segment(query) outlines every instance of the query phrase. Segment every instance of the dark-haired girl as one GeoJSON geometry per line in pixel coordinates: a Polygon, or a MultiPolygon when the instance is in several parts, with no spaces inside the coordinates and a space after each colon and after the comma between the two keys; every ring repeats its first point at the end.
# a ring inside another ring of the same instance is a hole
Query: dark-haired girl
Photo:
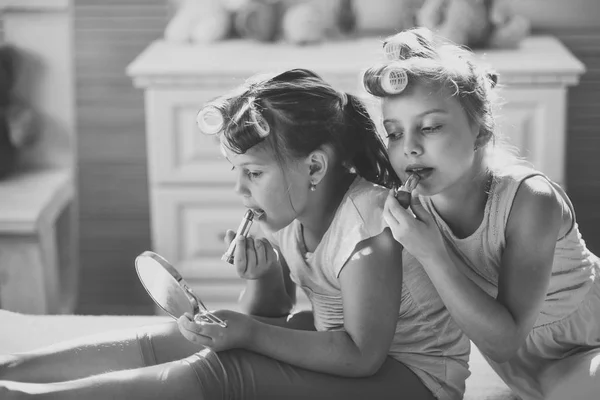
{"type": "Polygon", "coordinates": [[[60,399],[102,398],[187,399],[461,399],[465,390],[469,341],[452,320],[422,267],[404,251],[385,224],[383,214],[388,189],[398,184],[383,145],[359,98],[336,90],[311,71],[296,69],[273,76],[254,77],[235,91],[207,104],[198,115],[199,128],[206,134],[218,135],[222,150],[236,176],[235,190],[248,209],[254,210],[265,237],[235,238],[234,267],[247,284],[241,299],[245,314],[224,310],[215,312],[228,326],[196,322],[186,316],[173,323],[121,335],[120,339],[106,337],[9,358],[0,369],[0,379],[65,382],[29,385],[5,381],[4,391],[35,393],[60,393],[60,399]],[[312,314],[290,314],[296,300],[296,286],[302,289],[312,304],[312,314]]]}

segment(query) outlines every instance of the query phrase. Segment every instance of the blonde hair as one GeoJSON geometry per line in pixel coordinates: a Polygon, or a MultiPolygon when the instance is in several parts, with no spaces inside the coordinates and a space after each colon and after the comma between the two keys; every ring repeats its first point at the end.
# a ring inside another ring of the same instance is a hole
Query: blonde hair
{"type": "Polygon", "coordinates": [[[496,116],[500,103],[496,88],[498,76],[494,70],[476,62],[471,51],[435,35],[426,28],[414,28],[399,33],[386,39],[383,45],[390,59],[366,70],[363,76],[363,83],[366,90],[375,97],[401,96],[417,84],[426,84],[448,89],[459,102],[471,122],[477,123],[480,127],[479,137],[480,151],[484,151],[484,167],[493,172],[524,161],[518,155],[518,149],[502,136],[497,128],[496,116]],[[386,90],[383,71],[390,67],[404,72],[409,80],[401,93],[395,95],[386,90]]]}

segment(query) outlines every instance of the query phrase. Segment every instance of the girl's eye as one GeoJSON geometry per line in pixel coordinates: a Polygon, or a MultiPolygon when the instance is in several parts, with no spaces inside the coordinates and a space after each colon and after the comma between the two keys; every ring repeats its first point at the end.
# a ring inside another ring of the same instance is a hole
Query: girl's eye
{"type": "Polygon", "coordinates": [[[246,171],[246,174],[250,180],[255,179],[261,176],[262,172],[258,172],[246,171]]]}
{"type": "Polygon", "coordinates": [[[423,127],[421,132],[428,133],[433,133],[439,131],[442,127],[442,125],[436,125],[432,126],[423,127]]]}
{"type": "Polygon", "coordinates": [[[403,137],[404,134],[401,132],[394,132],[386,134],[386,137],[388,140],[393,141],[398,140],[403,137]]]}
{"type": "MultiPolygon", "coordinates": [[[[255,179],[261,176],[262,174],[262,172],[253,172],[246,169],[244,169],[243,172],[246,177],[251,180],[255,179]]],[[[232,171],[236,170],[236,167],[232,165],[231,170],[232,171]]]]}

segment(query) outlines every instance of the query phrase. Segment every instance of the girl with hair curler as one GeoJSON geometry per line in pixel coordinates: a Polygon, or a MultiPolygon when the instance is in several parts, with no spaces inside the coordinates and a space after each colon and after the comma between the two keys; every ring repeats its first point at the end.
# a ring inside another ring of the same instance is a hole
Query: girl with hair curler
{"type": "Polygon", "coordinates": [[[389,162],[385,147],[360,100],[352,95],[336,91],[310,70],[295,69],[273,76],[254,77],[233,92],[207,104],[198,114],[198,125],[205,134],[216,135],[236,177],[235,190],[265,233],[263,239],[242,234],[227,233],[227,244],[234,240],[233,263],[239,275],[248,282],[240,300],[246,315],[222,309],[213,313],[226,324],[193,321],[188,315],[180,318],[177,324],[160,325],[114,338],[106,338],[10,357],[0,364],[0,378],[33,382],[63,382],[44,384],[0,383],[0,389],[33,393],[60,392],[61,399],[102,398],[291,399],[425,399],[458,400],[464,395],[469,341],[451,318],[422,267],[394,239],[382,216],[389,188],[397,187],[399,182],[389,162]],[[292,313],[297,285],[304,291],[312,305],[312,313],[292,313]]]}
{"type": "Polygon", "coordinates": [[[494,125],[493,101],[497,75],[474,63],[470,53],[422,28],[399,33],[388,40],[383,47],[389,61],[369,69],[364,76],[365,89],[381,99],[383,122],[389,140],[388,151],[391,163],[400,178],[415,173],[420,178],[413,194],[411,213],[399,205],[390,192],[383,214],[395,237],[424,267],[455,320],[478,347],[494,369],[521,399],[597,399],[600,393],[600,260],[587,249],[579,232],[572,203],[562,188],[540,172],[519,161],[501,142],[494,125]]]}

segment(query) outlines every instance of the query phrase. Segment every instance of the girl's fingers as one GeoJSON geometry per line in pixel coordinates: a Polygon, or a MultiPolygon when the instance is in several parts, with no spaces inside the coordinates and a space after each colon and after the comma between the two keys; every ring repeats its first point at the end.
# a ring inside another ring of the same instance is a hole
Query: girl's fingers
{"type": "Polygon", "coordinates": [[[214,343],[213,339],[210,337],[190,331],[186,330],[187,329],[183,329],[179,331],[181,332],[181,334],[189,341],[196,344],[209,347],[213,345],[214,343]]]}
{"type": "Polygon", "coordinates": [[[202,325],[194,322],[189,319],[189,316],[185,315],[178,318],[177,323],[180,333],[188,340],[194,343],[205,345],[212,344],[212,338],[204,334],[202,325]]]}
{"type": "Polygon", "coordinates": [[[390,219],[391,220],[387,222],[393,222],[397,225],[398,221],[395,216],[392,212],[391,210],[394,206],[394,204],[396,201],[393,195],[389,195],[386,200],[384,204],[384,208],[383,212],[385,216],[386,214],[390,219]]]}
{"type": "Polygon", "coordinates": [[[189,315],[185,315],[178,318],[177,322],[179,326],[185,330],[190,332],[196,334],[202,335],[208,337],[212,337],[213,327],[219,326],[214,323],[209,321],[205,321],[199,318],[193,319],[195,318],[190,319],[189,315]]]}
{"type": "Polygon", "coordinates": [[[236,267],[239,276],[241,276],[245,273],[247,269],[246,248],[246,241],[244,237],[240,235],[235,238],[236,243],[236,247],[234,251],[234,264],[236,267]]]}
{"type": "Polygon", "coordinates": [[[265,240],[263,239],[259,239],[255,240],[255,245],[256,255],[257,265],[264,266],[267,262],[267,256],[265,240]]]}
{"type": "Polygon", "coordinates": [[[248,237],[246,241],[246,261],[247,265],[246,272],[250,269],[254,269],[256,267],[257,263],[257,258],[255,246],[255,242],[254,238],[250,237],[248,237]]]}
{"type": "Polygon", "coordinates": [[[224,237],[224,241],[227,247],[228,247],[235,236],[235,231],[231,230],[227,230],[224,237]]]}
{"type": "Polygon", "coordinates": [[[431,216],[421,203],[419,198],[414,196],[411,200],[411,205],[410,207],[413,213],[417,218],[419,220],[426,223],[431,219],[431,216]]]}
{"type": "Polygon", "coordinates": [[[389,209],[384,209],[383,214],[384,221],[385,221],[388,226],[393,230],[391,231],[395,231],[399,225],[399,223],[397,219],[390,213],[389,209]]]}
{"type": "Polygon", "coordinates": [[[264,243],[265,253],[265,265],[268,266],[277,261],[277,254],[276,252],[270,243],[267,239],[262,239],[263,245],[264,243]]]}
{"type": "Polygon", "coordinates": [[[384,205],[384,210],[386,207],[388,211],[394,218],[399,224],[410,224],[412,219],[414,219],[410,212],[402,207],[397,201],[393,195],[391,190],[388,196],[384,205]]]}

